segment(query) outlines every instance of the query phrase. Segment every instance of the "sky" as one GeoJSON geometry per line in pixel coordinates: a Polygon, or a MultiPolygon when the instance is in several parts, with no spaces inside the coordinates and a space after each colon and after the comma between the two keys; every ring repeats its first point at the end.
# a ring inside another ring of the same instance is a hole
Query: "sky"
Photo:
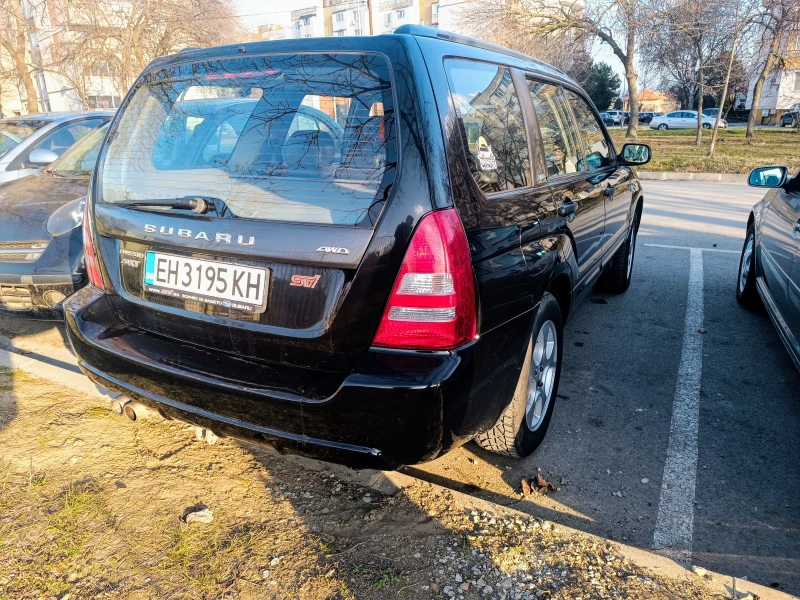
{"type": "MultiPolygon", "coordinates": [[[[290,25],[289,12],[309,5],[309,0],[235,0],[239,15],[243,17],[243,22],[249,30],[256,30],[259,25],[271,23],[276,24],[290,25]]],[[[607,62],[620,77],[624,88],[625,83],[624,74],[624,69],[621,63],[606,44],[596,42],[591,49],[591,53],[595,62],[607,62]]]]}

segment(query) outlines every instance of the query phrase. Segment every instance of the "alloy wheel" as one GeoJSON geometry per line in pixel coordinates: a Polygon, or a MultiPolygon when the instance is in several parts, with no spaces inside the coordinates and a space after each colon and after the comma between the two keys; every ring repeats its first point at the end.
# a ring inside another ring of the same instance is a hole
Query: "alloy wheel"
{"type": "Polygon", "coordinates": [[[744,292],[750,272],[751,267],[754,244],[753,236],[750,236],[748,239],[742,255],[739,279],[739,290],[740,294],[744,292]]]}
{"type": "Polygon", "coordinates": [[[527,426],[530,431],[535,431],[541,426],[552,398],[557,371],[558,353],[558,341],[556,328],[553,321],[547,320],[541,327],[537,335],[532,353],[527,396],[525,417],[527,426]]]}

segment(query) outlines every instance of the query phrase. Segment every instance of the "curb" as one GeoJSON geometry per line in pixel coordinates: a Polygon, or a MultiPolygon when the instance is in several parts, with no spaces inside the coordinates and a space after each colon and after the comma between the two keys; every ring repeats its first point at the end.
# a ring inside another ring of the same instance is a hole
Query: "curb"
{"type": "Polygon", "coordinates": [[[33,375],[62,385],[77,392],[104,399],[109,400],[119,395],[91,382],[83,373],[79,373],[7,350],[0,350],[0,368],[17,369],[33,375]]]}
{"type": "MultiPolygon", "coordinates": [[[[283,455],[266,445],[266,452],[311,470],[334,472],[340,477],[356,484],[393,496],[404,488],[416,485],[429,486],[438,491],[451,493],[464,508],[514,515],[520,518],[531,518],[529,514],[484,500],[398,472],[388,472],[365,469],[356,470],[340,465],[294,455],[283,455]]],[[[105,400],[109,400],[117,395],[94,384],[84,375],[9,351],[0,349],[0,367],[18,369],[30,374],[62,385],[74,391],[105,400]]],[[[624,557],[638,566],[658,573],[666,577],[681,578],[697,578],[690,568],[660,554],[626,545],[553,522],[562,531],[570,535],[587,537],[616,546],[624,557]]],[[[760,600],[790,600],[798,597],[762,585],[707,570],[705,583],[728,598],[743,598],[748,593],[760,600]]]]}
{"type": "Polygon", "coordinates": [[[732,183],[747,183],[748,179],[748,175],[742,174],[713,173],[691,173],[673,172],[651,171],[637,171],[637,177],[641,180],[680,181],[709,182],[732,183]]]}

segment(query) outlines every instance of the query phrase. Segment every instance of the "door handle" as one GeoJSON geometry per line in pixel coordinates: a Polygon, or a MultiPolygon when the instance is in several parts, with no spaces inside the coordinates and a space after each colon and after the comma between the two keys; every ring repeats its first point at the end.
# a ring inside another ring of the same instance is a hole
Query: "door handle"
{"type": "Polygon", "coordinates": [[[577,207],[577,203],[573,201],[567,201],[562,204],[558,209],[558,215],[562,217],[567,217],[567,216],[575,214],[577,207]]]}
{"type": "Polygon", "coordinates": [[[613,198],[615,192],[615,188],[610,186],[610,187],[605,188],[603,192],[604,196],[609,198],[613,198]]]}

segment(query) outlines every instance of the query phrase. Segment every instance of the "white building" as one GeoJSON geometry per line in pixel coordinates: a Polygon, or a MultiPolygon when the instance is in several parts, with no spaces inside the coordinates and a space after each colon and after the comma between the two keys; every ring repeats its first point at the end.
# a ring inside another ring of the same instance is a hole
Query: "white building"
{"type": "Polygon", "coordinates": [[[370,31],[369,22],[369,7],[368,0],[326,0],[326,24],[330,29],[325,34],[335,36],[352,36],[369,35],[370,31]],[[329,20],[331,25],[327,24],[329,20]]]}
{"type": "Polygon", "coordinates": [[[391,33],[402,25],[412,24],[417,25],[438,26],[438,4],[429,0],[373,0],[373,34],[391,33]],[[433,18],[433,5],[436,5],[436,19],[433,18]],[[436,24],[432,23],[435,19],[436,24]]]}
{"type": "MultiPolygon", "coordinates": [[[[764,83],[759,104],[756,108],[756,123],[777,125],[784,111],[800,101],[800,29],[790,33],[784,43],[780,65],[774,68],[764,83]]],[[[746,109],[751,109],[753,90],[756,80],[751,80],[745,105],[746,109]]]]}
{"type": "Polygon", "coordinates": [[[295,38],[325,37],[324,9],[322,0],[312,0],[307,7],[291,11],[291,20],[292,36],[295,38]]]}

